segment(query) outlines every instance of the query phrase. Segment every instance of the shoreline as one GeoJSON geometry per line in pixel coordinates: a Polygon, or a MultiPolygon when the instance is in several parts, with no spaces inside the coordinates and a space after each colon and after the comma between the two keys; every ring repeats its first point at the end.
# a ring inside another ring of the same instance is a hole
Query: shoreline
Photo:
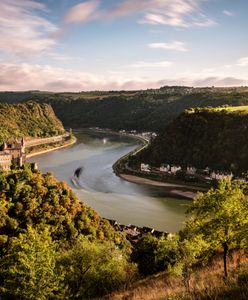
{"type": "Polygon", "coordinates": [[[144,137],[126,134],[123,135],[128,135],[140,140],[144,143],[132,151],[121,157],[113,164],[112,168],[115,174],[120,178],[126,181],[137,184],[143,185],[154,186],[164,188],[165,192],[167,192],[169,197],[179,198],[177,197],[183,198],[189,200],[193,200],[195,196],[196,196],[198,192],[205,192],[209,189],[202,187],[194,186],[186,184],[164,182],[143,177],[129,174],[123,173],[119,170],[118,166],[123,160],[127,158],[134,153],[136,154],[148,146],[149,143],[144,137]]]}
{"type": "Polygon", "coordinates": [[[196,195],[199,192],[205,192],[208,190],[207,189],[200,187],[193,186],[173,183],[163,182],[150,179],[133,175],[131,175],[123,173],[120,173],[116,176],[118,176],[124,180],[134,183],[138,184],[145,185],[160,187],[165,188],[169,195],[173,197],[182,197],[186,199],[192,200],[196,195]]]}
{"type": "Polygon", "coordinates": [[[26,158],[28,159],[32,157],[47,153],[57,150],[65,148],[70,146],[76,143],[77,140],[74,136],[72,140],[72,141],[69,142],[69,143],[59,146],[53,148],[47,149],[32,153],[28,154],[27,154],[26,158]]]}

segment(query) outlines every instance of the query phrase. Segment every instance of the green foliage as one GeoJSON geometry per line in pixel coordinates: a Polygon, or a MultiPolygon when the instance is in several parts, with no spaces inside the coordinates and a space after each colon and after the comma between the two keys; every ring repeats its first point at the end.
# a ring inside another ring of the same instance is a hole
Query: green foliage
{"type": "Polygon", "coordinates": [[[89,298],[93,296],[101,296],[114,290],[116,290],[128,282],[134,273],[135,267],[128,263],[123,253],[112,244],[106,243],[92,243],[82,237],[77,240],[76,244],[69,250],[63,252],[58,263],[62,271],[65,275],[64,283],[65,285],[65,297],[71,299],[82,299],[89,298]]]}
{"type": "Polygon", "coordinates": [[[24,233],[20,233],[18,237],[13,237],[9,238],[9,243],[0,259],[0,291],[1,299],[7,300],[28,299],[35,300],[58,299],[85,299],[90,297],[101,296],[112,291],[118,289],[129,282],[135,273],[135,266],[129,263],[124,253],[113,244],[108,242],[101,243],[96,241],[91,242],[82,235],[78,237],[72,247],[62,245],[60,240],[54,241],[51,235],[52,226],[39,226],[35,229],[29,226],[24,233]]]}
{"type": "Polygon", "coordinates": [[[202,88],[174,87],[163,87],[159,89],[152,89],[144,91],[115,91],[103,92],[99,91],[75,93],[56,93],[34,92],[26,93],[26,99],[23,93],[0,93],[0,102],[12,103],[15,102],[21,102],[25,99],[34,100],[43,103],[50,103],[56,114],[62,121],[65,126],[75,128],[95,127],[110,128],[115,130],[124,129],[130,130],[134,129],[142,131],[146,130],[157,131],[163,130],[168,123],[186,109],[193,107],[206,107],[211,106],[216,107],[222,105],[248,105],[247,88],[202,88]]]}
{"type": "Polygon", "coordinates": [[[1,299],[17,299],[46,300],[59,291],[60,278],[56,272],[56,243],[52,241],[48,228],[39,233],[31,227],[28,227],[26,232],[18,236],[20,237],[11,238],[7,248],[5,254],[0,257],[0,287],[1,299]]]}
{"type": "Polygon", "coordinates": [[[103,219],[93,210],[78,200],[73,192],[63,183],[56,181],[52,175],[48,173],[44,175],[37,171],[33,172],[28,166],[22,170],[13,170],[10,174],[0,173],[0,298],[6,300],[29,299],[85,299],[85,297],[103,295],[126,284],[132,277],[135,272],[135,267],[127,261],[130,250],[130,245],[123,234],[115,231],[108,221],[103,219]]]}
{"type": "Polygon", "coordinates": [[[40,137],[46,137],[55,135],[63,133],[64,129],[62,123],[57,119],[51,106],[47,104],[40,104],[32,102],[27,102],[29,103],[15,105],[5,104],[0,104],[0,141],[12,137],[21,137],[25,136],[40,137]]]}
{"type": "Polygon", "coordinates": [[[178,242],[177,238],[169,238],[167,239],[163,238],[159,239],[149,234],[147,234],[140,238],[135,246],[131,257],[132,257],[133,261],[138,264],[139,271],[141,274],[148,275],[163,271],[169,267],[167,266],[173,265],[177,260],[179,252],[178,251],[178,242]]]}
{"type": "Polygon", "coordinates": [[[248,114],[240,112],[237,110],[233,111],[216,109],[196,109],[191,112],[185,112],[167,126],[163,132],[151,143],[151,146],[142,152],[139,157],[139,161],[147,162],[158,167],[162,163],[176,164],[184,167],[191,165],[200,168],[206,168],[207,166],[215,170],[228,170],[238,174],[247,171],[248,167],[248,114]]]}
{"type": "Polygon", "coordinates": [[[226,180],[219,183],[218,188],[209,190],[207,193],[198,195],[194,201],[189,211],[191,218],[188,222],[185,230],[188,236],[200,235],[206,242],[210,244],[211,249],[216,250],[222,247],[223,248],[224,270],[225,276],[227,276],[227,255],[228,251],[231,246],[239,248],[242,244],[247,244],[248,234],[247,235],[248,221],[248,193],[247,183],[243,181],[230,181],[226,180]]]}
{"type": "Polygon", "coordinates": [[[182,276],[185,287],[189,292],[189,283],[192,272],[193,273],[195,265],[200,263],[202,264],[206,258],[204,255],[209,249],[209,245],[199,234],[188,239],[179,240],[177,246],[177,259],[174,264],[169,266],[169,271],[173,274],[177,275],[182,276]]]}
{"type": "Polygon", "coordinates": [[[52,234],[53,238],[66,241],[71,242],[81,234],[87,235],[93,240],[99,239],[102,240],[111,240],[123,248],[127,243],[123,235],[115,231],[111,226],[108,221],[101,218],[95,211],[78,200],[76,196],[70,188],[64,182],[59,182],[49,173],[43,175],[39,172],[32,172],[28,167],[23,170],[16,170],[8,174],[0,173],[0,235],[14,236],[26,229],[30,225],[34,227],[42,224],[51,225],[53,229],[52,234]]]}

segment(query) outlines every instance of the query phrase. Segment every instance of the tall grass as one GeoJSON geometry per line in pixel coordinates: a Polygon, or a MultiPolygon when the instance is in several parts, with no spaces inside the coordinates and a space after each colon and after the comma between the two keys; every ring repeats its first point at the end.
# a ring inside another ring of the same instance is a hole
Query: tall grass
{"type": "Polygon", "coordinates": [[[190,290],[186,291],[185,287],[181,278],[169,274],[165,272],[156,275],[137,282],[123,291],[109,295],[101,299],[110,300],[192,300],[248,300],[248,257],[242,252],[236,252],[230,254],[229,260],[229,278],[224,281],[223,274],[223,267],[222,258],[219,256],[215,257],[206,267],[197,268],[192,275],[190,281],[190,290]]]}

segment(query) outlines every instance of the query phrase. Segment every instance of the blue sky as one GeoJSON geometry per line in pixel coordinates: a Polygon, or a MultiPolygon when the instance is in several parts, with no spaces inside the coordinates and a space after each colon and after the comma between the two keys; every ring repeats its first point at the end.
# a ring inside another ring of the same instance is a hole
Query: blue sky
{"type": "Polygon", "coordinates": [[[218,86],[248,85],[248,40],[247,36],[248,20],[248,0],[90,0],[86,1],[70,0],[0,0],[0,90],[31,90],[35,89],[57,91],[101,90],[116,89],[133,89],[159,87],[163,85],[218,86]]]}

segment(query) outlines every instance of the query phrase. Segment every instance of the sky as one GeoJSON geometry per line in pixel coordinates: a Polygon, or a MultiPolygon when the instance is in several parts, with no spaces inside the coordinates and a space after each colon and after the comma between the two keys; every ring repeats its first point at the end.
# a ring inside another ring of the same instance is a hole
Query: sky
{"type": "Polygon", "coordinates": [[[59,92],[66,91],[73,92],[95,90],[127,90],[155,88],[167,85],[210,86],[235,86],[248,85],[248,0],[86,0],[0,0],[0,91],[38,90],[59,92]]]}

